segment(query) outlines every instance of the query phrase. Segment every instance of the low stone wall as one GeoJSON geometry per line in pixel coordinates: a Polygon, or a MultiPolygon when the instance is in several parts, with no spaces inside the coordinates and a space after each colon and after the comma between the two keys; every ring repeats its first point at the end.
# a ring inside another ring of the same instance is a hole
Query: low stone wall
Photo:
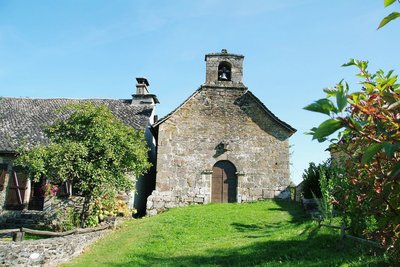
{"type": "Polygon", "coordinates": [[[14,242],[0,241],[0,266],[56,266],[59,264],[70,260],[81,253],[85,247],[106,234],[111,232],[111,230],[100,231],[84,234],[75,235],[37,240],[30,240],[19,242],[14,242]]]}
{"type": "Polygon", "coordinates": [[[153,191],[152,195],[149,196],[147,200],[147,207],[146,214],[150,216],[156,215],[156,214],[171,208],[180,207],[195,204],[205,204],[204,197],[181,197],[176,195],[171,192],[163,192],[153,191]]]}
{"type": "Polygon", "coordinates": [[[47,198],[44,203],[43,211],[29,210],[6,210],[0,211],[0,229],[10,229],[22,227],[31,228],[38,228],[45,227],[56,228],[57,221],[59,221],[66,216],[67,209],[72,208],[78,210],[82,208],[84,198],[77,196],[70,196],[72,197],[47,198]]]}
{"type": "Polygon", "coordinates": [[[32,228],[39,228],[45,226],[45,212],[41,211],[29,210],[21,210],[23,211],[15,210],[4,210],[0,212],[0,229],[12,229],[21,227],[32,228]]]}

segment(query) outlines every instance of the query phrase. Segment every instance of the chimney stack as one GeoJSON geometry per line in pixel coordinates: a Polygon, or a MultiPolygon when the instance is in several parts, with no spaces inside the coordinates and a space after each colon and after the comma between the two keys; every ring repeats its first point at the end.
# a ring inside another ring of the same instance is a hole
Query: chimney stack
{"type": "Polygon", "coordinates": [[[154,94],[149,94],[149,90],[148,89],[149,83],[147,79],[142,77],[137,77],[139,78],[136,78],[137,83],[136,86],[136,94],[132,94],[132,104],[148,104],[153,105],[159,103],[158,99],[157,98],[154,94]]]}
{"type": "Polygon", "coordinates": [[[149,92],[147,86],[148,88],[149,84],[146,78],[141,77],[137,77],[139,78],[136,78],[137,83],[136,86],[136,94],[139,95],[147,95],[149,92]]]}

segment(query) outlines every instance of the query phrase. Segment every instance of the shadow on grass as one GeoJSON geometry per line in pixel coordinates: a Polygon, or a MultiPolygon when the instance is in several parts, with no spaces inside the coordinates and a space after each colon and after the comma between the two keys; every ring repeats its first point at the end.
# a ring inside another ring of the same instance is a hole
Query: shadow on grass
{"type": "Polygon", "coordinates": [[[311,220],[310,216],[305,212],[301,204],[301,203],[290,200],[284,200],[274,199],[276,200],[272,200],[281,208],[271,208],[268,210],[275,211],[281,211],[288,212],[291,216],[292,218],[291,223],[300,224],[305,222],[311,220]]]}
{"type": "Polygon", "coordinates": [[[345,263],[353,263],[368,264],[373,263],[378,260],[372,256],[364,257],[360,257],[361,250],[356,248],[351,243],[346,244],[338,243],[338,240],[328,235],[319,235],[311,242],[307,240],[273,241],[269,241],[254,243],[250,245],[227,249],[213,250],[206,251],[206,255],[193,255],[174,257],[156,255],[149,252],[129,256],[127,260],[118,264],[112,263],[105,263],[109,266],[261,266],[338,266],[345,263]]]}
{"type": "Polygon", "coordinates": [[[239,232],[245,233],[249,233],[252,235],[248,235],[244,237],[251,238],[259,238],[266,237],[271,235],[276,231],[283,227],[287,226],[287,222],[286,224],[282,222],[278,222],[276,223],[270,223],[262,225],[262,226],[254,224],[248,224],[250,225],[239,223],[232,223],[231,225],[239,232]]]}

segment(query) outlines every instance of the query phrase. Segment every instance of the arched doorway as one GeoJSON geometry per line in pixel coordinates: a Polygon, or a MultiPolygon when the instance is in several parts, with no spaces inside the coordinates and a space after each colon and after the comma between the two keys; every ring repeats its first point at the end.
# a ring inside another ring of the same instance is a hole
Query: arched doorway
{"type": "Polygon", "coordinates": [[[224,161],[219,161],[213,166],[211,196],[211,202],[224,203],[228,202],[230,203],[237,202],[237,183],[236,168],[231,162],[223,160],[224,161]]]}

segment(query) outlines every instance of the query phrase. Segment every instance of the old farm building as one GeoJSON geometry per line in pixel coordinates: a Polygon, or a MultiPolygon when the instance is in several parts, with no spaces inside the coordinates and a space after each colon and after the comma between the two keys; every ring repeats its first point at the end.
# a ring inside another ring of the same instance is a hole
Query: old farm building
{"type": "MultiPolygon", "coordinates": [[[[154,121],[155,106],[158,101],[155,95],[149,94],[147,89],[148,83],[145,78],[137,78],[136,92],[131,99],[118,100],[106,99],[46,99],[14,98],[0,97],[0,224],[14,223],[22,214],[21,225],[30,220],[34,220],[43,208],[44,200],[40,188],[45,181],[34,183],[29,179],[24,171],[13,166],[12,162],[16,155],[17,149],[23,145],[32,145],[49,142],[43,133],[43,126],[50,124],[58,118],[69,116],[64,112],[59,114],[59,108],[65,105],[89,102],[107,106],[115,116],[128,125],[135,129],[145,131],[146,140],[150,148],[149,157],[151,161],[155,163],[155,142],[150,128],[154,121]]],[[[126,198],[129,204],[145,211],[145,194],[149,195],[154,185],[154,172],[154,168],[147,175],[138,179],[136,197],[129,191],[126,198]]],[[[74,194],[73,185],[66,183],[59,186],[59,194],[67,197],[74,194]]]]}

